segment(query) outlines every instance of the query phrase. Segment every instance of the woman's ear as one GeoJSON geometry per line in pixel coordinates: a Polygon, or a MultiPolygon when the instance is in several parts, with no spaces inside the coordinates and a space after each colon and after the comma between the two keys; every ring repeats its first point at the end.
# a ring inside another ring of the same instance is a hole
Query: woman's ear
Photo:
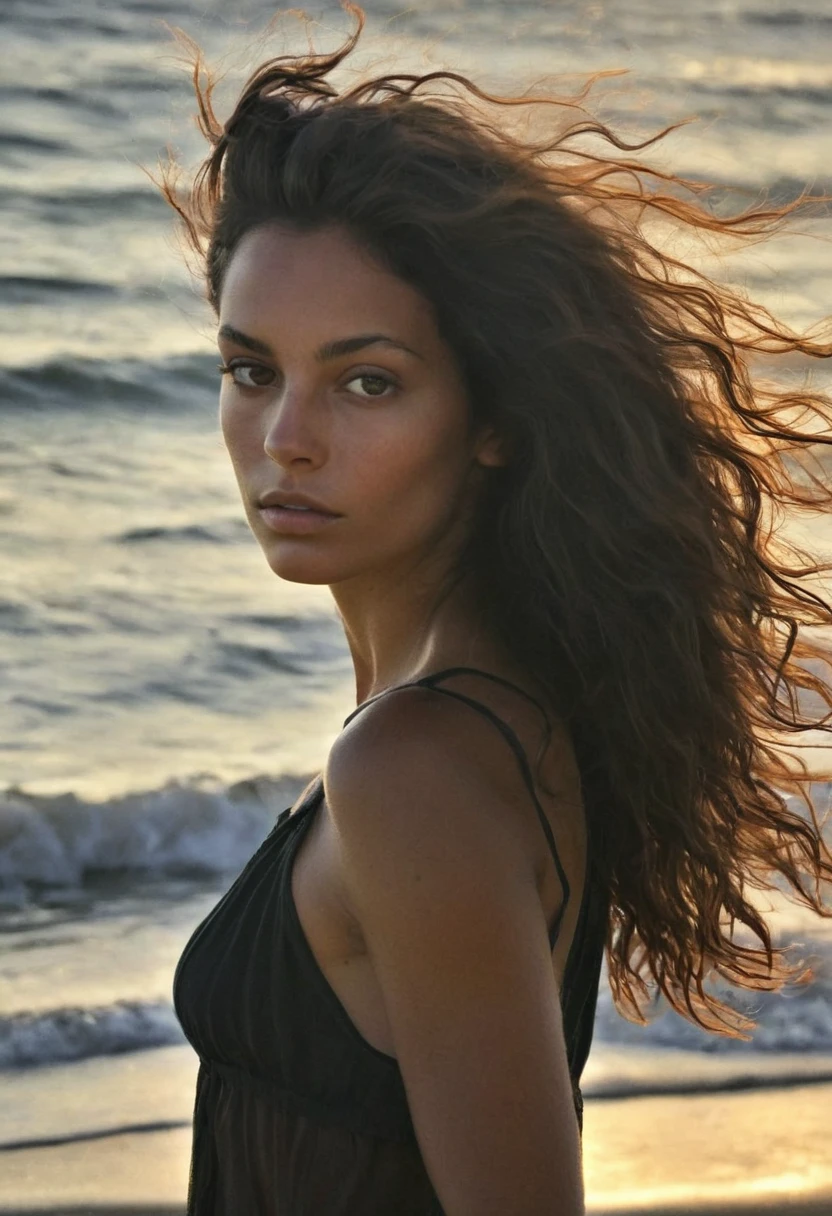
{"type": "Polygon", "coordinates": [[[492,427],[488,426],[482,432],[475,448],[474,457],[479,464],[488,467],[496,467],[503,466],[509,463],[509,458],[506,445],[503,439],[492,427]]]}

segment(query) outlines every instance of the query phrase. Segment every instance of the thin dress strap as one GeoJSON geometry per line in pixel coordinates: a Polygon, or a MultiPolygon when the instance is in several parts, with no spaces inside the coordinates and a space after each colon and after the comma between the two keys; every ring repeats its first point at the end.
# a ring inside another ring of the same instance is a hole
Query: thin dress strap
{"type": "Polygon", "coordinates": [[[550,948],[554,946],[570,895],[570,886],[562,864],[548,819],[538,799],[530,766],[524,750],[514,731],[486,705],[462,693],[439,686],[437,682],[444,677],[463,672],[480,674],[518,692],[537,707],[548,721],[545,711],[539,701],[523,689],[504,678],[476,668],[461,666],[455,666],[410,682],[393,686],[362,702],[345,720],[344,726],[365,707],[380,697],[399,688],[417,686],[429,687],[434,691],[454,698],[470,706],[488,718],[497,728],[509,744],[517,759],[526,785],[530,793],[543,829],[563,891],[563,899],[550,933],[550,948]]]}

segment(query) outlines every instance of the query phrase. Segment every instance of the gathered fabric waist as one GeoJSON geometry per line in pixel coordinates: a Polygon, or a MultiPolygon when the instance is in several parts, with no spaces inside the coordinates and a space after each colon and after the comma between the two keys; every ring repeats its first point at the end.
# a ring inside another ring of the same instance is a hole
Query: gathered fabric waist
{"type": "Polygon", "coordinates": [[[206,1081],[214,1077],[225,1086],[253,1095],[269,1103],[281,1114],[306,1117],[318,1124],[342,1128],[363,1136],[372,1136],[385,1140],[406,1143],[414,1138],[412,1123],[404,1127],[384,1112],[375,1111],[368,1105],[357,1105],[353,1094],[348,1103],[341,1104],[334,1096],[301,1093],[269,1077],[253,1073],[240,1066],[200,1057],[206,1081]]]}

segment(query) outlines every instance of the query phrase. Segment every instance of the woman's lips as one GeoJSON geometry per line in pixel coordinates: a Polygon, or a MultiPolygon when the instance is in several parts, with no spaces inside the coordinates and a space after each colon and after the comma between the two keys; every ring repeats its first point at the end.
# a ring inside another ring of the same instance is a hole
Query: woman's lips
{"type": "Polygon", "coordinates": [[[274,531],[281,534],[296,535],[304,535],[316,532],[340,518],[341,516],[310,509],[287,508],[276,506],[259,508],[261,516],[266,524],[274,531]]]}

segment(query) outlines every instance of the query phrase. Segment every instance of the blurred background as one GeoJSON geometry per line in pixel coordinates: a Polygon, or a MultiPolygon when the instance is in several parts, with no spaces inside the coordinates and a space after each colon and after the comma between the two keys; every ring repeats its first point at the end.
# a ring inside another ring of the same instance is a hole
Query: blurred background
{"type": "MultiPolygon", "coordinates": [[[[327,589],[278,582],[249,532],[218,428],[214,322],[176,247],[173,216],[147,177],[170,144],[188,166],[203,156],[188,76],[164,23],[182,26],[227,73],[216,102],[222,117],[248,68],[265,55],[306,48],[305,27],[288,16],[268,40],[259,36],[277,9],[253,0],[1,0],[0,28],[0,546],[0,1206],[98,1200],[123,1174],[125,1193],[156,1205],[181,1193],[195,1063],[173,1016],[170,990],[175,963],[190,933],[323,760],[355,699],[351,663],[327,589]],[[169,1170],[140,1171],[149,1145],[169,1170]]],[[[599,113],[632,134],[646,134],[684,116],[699,118],[649,154],[653,162],[698,179],[744,187],[744,201],[832,191],[832,11],[827,0],[702,0],[691,6],[672,0],[366,0],[367,29],[354,61],[423,70],[451,65],[493,88],[516,92],[543,75],[626,67],[631,73],[598,86],[599,113]]],[[[761,1019],[751,1044],[710,1038],[664,1011],[645,1029],[623,1022],[602,992],[593,1056],[586,1075],[588,1199],[597,1208],[748,1195],[808,1196],[832,1185],[832,1146],[810,1120],[822,1098],[832,1107],[832,934],[830,926],[774,896],[775,931],[815,964],[815,984],[788,993],[742,999],[761,1019]],[[746,1148],[735,1170],[709,1166],[697,1137],[746,1148]],[[644,1154],[649,1119],[666,1148],[644,1154]],[[620,1138],[635,1127],[643,1156],[620,1138]]],[[[799,232],[712,266],[799,329],[815,325],[832,311],[832,254],[828,213],[804,219],[799,232]]],[[[307,3],[316,48],[336,47],[352,24],[335,3],[307,3]]],[[[832,524],[822,517],[800,525],[812,545],[830,548],[832,524]]]]}

